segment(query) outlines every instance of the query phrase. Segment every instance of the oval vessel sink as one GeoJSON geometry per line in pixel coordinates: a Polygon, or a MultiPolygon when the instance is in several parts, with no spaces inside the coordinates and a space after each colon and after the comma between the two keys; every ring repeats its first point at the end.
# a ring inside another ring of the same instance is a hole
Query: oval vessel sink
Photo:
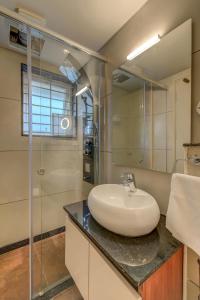
{"type": "Polygon", "coordinates": [[[111,231],[121,235],[135,237],[144,235],[150,233],[157,225],[159,221],[160,217],[160,213],[158,205],[155,199],[151,195],[144,191],[139,189],[135,192],[129,192],[124,186],[115,184],[105,184],[94,187],[91,191],[88,198],[88,205],[91,213],[95,220],[101,225],[107,229],[111,231]]]}

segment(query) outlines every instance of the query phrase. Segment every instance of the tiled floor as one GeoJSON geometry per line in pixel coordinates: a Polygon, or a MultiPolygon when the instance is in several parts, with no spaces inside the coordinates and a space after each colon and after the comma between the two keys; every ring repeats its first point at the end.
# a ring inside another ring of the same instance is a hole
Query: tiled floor
{"type": "MultiPolygon", "coordinates": [[[[34,243],[33,252],[33,280],[34,290],[37,292],[44,288],[45,288],[54,284],[65,277],[69,274],[65,266],[64,259],[64,232],[39,242],[34,243]]],[[[25,246],[4,254],[0,256],[0,300],[28,300],[29,270],[29,247],[25,246]]],[[[68,300],[68,298],[58,298],[68,300]]],[[[79,298],[74,298],[74,300],[78,299],[79,298]]],[[[71,300],[73,298],[69,298],[71,300]]]]}

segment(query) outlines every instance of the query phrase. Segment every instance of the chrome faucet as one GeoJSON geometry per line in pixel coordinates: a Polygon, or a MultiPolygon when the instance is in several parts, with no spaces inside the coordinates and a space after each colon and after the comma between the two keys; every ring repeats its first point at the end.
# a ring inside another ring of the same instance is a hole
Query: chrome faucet
{"type": "Polygon", "coordinates": [[[137,188],[136,190],[136,186],[135,177],[133,173],[124,173],[121,175],[122,183],[125,187],[128,187],[129,192],[136,192],[137,188]]]}

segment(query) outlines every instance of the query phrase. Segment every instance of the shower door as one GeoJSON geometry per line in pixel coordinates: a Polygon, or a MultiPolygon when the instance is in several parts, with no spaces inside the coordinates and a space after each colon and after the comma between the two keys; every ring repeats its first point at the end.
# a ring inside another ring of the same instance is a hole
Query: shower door
{"type": "Polygon", "coordinates": [[[31,224],[30,228],[32,240],[31,251],[31,294],[32,300],[47,293],[53,295],[59,291],[72,285],[73,281],[65,265],[65,213],[62,206],[86,199],[89,192],[95,183],[98,183],[99,165],[99,115],[100,81],[104,63],[91,56],[60,41],[51,36],[30,28],[29,45],[29,55],[28,64],[22,65],[23,105],[23,135],[29,135],[30,147],[30,202],[31,224]],[[29,91],[29,103],[25,101],[29,91]]]}

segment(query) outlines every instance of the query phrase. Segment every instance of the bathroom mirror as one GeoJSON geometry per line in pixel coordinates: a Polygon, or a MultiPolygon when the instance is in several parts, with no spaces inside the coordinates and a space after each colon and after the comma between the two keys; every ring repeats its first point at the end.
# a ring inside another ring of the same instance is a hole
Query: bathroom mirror
{"type": "Polygon", "coordinates": [[[130,61],[128,60],[118,69],[114,70],[112,78],[112,163],[120,166],[142,168],[171,173],[175,171],[182,172],[184,163],[184,154],[183,143],[190,143],[191,133],[191,54],[192,56],[191,35],[191,20],[188,20],[161,38],[159,42],[147,50],[130,61]]]}

